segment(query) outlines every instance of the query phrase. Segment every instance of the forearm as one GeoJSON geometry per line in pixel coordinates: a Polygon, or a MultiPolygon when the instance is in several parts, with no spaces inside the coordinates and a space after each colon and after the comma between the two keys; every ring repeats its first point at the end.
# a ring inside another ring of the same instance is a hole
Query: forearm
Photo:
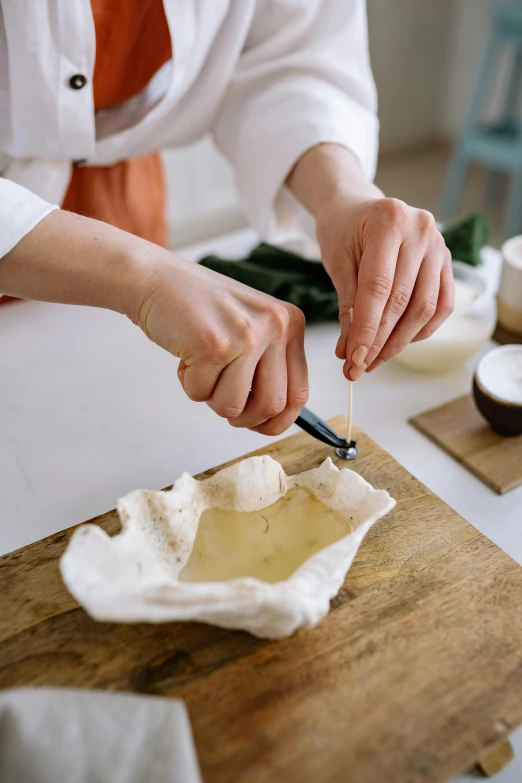
{"type": "Polygon", "coordinates": [[[11,296],[29,299],[101,307],[129,314],[132,310],[133,299],[142,279],[146,277],[147,257],[154,246],[104,223],[57,209],[42,220],[8,253],[0,259],[0,291],[11,296]]]}
{"type": "Polygon", "coordinates": [[[371,182],[364,175],[357,159],[348,149],[340,145],[325,143],[316,146],[307,151],[295,165],[288,177],[286,184],[300,202],[317,220],[329,204],[342,202],[347,208],[351,202],[355,205],[383,197],[383,193],[371,182]]]}

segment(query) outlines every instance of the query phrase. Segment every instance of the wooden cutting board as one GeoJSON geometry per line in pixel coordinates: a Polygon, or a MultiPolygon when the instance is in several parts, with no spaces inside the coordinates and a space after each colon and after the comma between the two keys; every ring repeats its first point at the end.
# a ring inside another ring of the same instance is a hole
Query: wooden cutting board
{"type": "MultiPolygon", "coordinates": [[[[356,433],[362,456],[349,465],[375,486],[389,490],[398,502],[394,511],[375,526],[366,539],[329,614],[316,628],[279,641],[262,641],[246,633],[228,631],[200,624],[122,625],[94,622],[80,609],[61,583],[57,565],[72,530],[60,533],[0,558],[0,688],[27,685],[69,686],[179,696],[188,706],[205,783],[397,783],[445,781],[462,771],[522,722],[522,568],[409,474],[403,467],[362,433],[356,433]]],[[[303,433],[280,441],[256,453],[271,453],[290,474],[315,467],[334,452],[303,433]]],[[[95,520],[112,534],[120,527],[114,510],[95,520]]],[[[343,432],[340,417],[331,423],[343,432]]]]}

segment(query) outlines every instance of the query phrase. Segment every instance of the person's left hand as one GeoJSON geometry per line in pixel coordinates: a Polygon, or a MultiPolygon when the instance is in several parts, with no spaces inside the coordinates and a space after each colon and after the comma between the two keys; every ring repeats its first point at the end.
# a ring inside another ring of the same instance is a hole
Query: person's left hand
{"type": "Polygon", "coordinates": [[[335,354],[344,361],[344,375],[351,380],[357,380],[364,371],[370,371],[402,351],[409,343],[424,339],[433,333],[453,311],[454,289],[450,254],[430,212],[411,207],[396,198],[372,198],[361,203],[337,198],[334,202],[326,205],[316,217],[317,233],[324,264],[338,292],[341,333],[335,354]],[[353,307],[353,324],[349,316],[353,307]]]}

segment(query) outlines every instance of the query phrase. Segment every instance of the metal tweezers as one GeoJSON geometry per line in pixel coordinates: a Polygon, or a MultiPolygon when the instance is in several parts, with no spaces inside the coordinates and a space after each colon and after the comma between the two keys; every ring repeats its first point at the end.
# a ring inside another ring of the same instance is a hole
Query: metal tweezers
{"type": "Polygon", "coordinates": [[[323,420],[306,407],[302,409],[295,423],[314,438],[335,448],[337,456],[342,459],[351,460],[355,459],[359,453],[354,440],[348,441],[340,436],[323,420]]]}

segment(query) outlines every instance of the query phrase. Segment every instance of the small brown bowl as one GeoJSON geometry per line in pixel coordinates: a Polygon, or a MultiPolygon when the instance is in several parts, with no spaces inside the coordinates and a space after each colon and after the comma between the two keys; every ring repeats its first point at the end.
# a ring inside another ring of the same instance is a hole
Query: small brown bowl
{"type": "Polygon", "coordinates": [[[494,349],[483,357],[478,366],[473,381],[473,393],[476,405],[481,413],[495,431],[504,436],[517,436],[522,435],[522,345],[505,345],[494,349]]]}

